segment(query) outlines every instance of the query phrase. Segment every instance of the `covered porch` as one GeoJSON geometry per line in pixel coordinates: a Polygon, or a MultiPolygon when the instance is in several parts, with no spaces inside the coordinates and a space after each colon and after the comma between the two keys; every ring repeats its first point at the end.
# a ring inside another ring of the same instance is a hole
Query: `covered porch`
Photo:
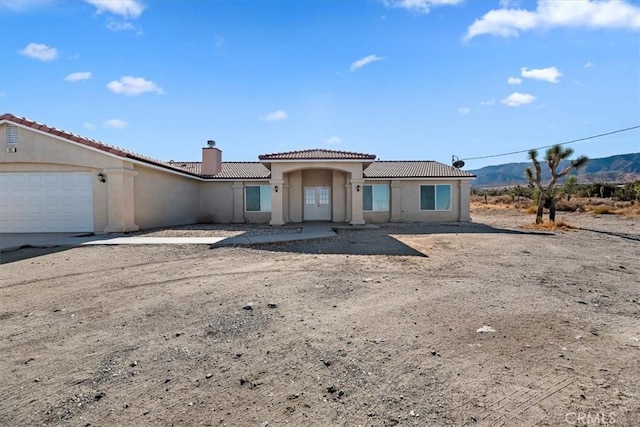
{"type": "Polygon", "coordinates": [[[270,182],[271,190],[271,225],[283,225],[290,222],[325,221],[358,225],[364,224],[362,191],[364,183],[363,170],[375,159],[374,155],[354,153],[322,151],[317,153],[304,151],[305,156],[293,156],[289,153],[284,153],[260,156],[260,160],[271,172],[270,182]]]}

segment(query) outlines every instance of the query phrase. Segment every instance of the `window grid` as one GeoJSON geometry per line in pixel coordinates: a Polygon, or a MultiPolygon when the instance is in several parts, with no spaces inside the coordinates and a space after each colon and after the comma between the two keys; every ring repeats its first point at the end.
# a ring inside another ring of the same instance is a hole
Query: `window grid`
{"type": "Polygon", "coordinates": [[[329,189],[327,188],[319,188],[318,191],[318,203],[322,205],[328,205],[329,203],[329,189]]]}

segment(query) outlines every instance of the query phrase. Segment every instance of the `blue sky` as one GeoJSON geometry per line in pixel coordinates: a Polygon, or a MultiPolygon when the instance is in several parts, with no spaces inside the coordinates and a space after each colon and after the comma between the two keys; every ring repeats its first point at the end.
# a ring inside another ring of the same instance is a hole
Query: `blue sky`
{"type": "MultiPolygon", "coordinates": [[[[323,148],[371,153],[384,160],[430,159],[450,163],[452,154],[464,159],[519,150],[566,141],[640,124],[640,0],[551,0],[547,1],[469,0],[0,0],[0,112],[8,112],[166,161],[200,159],[200,149],[208,139],[216,140],[225,160],[257,160],[258,154],[312,148],[323,148]]],[[[640,129],[573,145],[576,153],[596,157],[640,151],[640,129]]],[[[466,169],[526,159],[526,154],[467,161],[466,169]]]]}

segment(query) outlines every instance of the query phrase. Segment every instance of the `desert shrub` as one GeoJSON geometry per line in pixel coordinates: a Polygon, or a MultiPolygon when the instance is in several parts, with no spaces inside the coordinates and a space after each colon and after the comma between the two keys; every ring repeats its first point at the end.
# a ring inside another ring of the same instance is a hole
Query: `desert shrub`
{"type": "Polygon", "coordinates": [[[620,209],[627,208],[631,206],[633,206],[634,203],[631,201],[615,201],[613,204],[613,205],[616,209],[620,209]]]}
{"type": "Polygon", "coordinates": [[[609,198],[613,196],[618,189],[615,185],[611,184],[601,183],[593,183],[582,186],[578,191],[578,195],[582,197],[590,197],[609,198]]]}
{"type": "Polygon", "coordinates": [[[636,181],[631,183],[624,184],[624,185],[616,189],[615,194],[614,192],[614,197],[622,201],[629,201],[640,200],[640,181],[636,181]]]}
{"type": "Polygon", "coordinates": [[[556,210],[559,211],[569,212],[584,211],[584,204],[579,200],[575,198],[571,200],[561,199],[556,200],[556,210]]]}
{"type": "Polygon", "coordinates": [[[512,196],[508,195],[501,195],[492,198],[493,203],[502,204],[513,204],[514,201],[512,196]]]}
{"type": "Polygon", "coordinates": [[[532,199],[536,205],[538,204],[540,196],[541,191],[537,188],[533,190],[532,195],[532,199]]]}
{"type": "Polygon", "coordinates": [[[610,206],[604,205],[600,205],[591,210],[591,213],[596,214],[610,214],[614,213],[614,212],[610,206]]]}

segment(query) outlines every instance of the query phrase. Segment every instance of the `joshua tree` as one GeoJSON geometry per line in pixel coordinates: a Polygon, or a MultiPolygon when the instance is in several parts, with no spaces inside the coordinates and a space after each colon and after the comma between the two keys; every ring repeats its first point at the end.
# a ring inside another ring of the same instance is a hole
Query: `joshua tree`
{"type": "Polygon", "coordinates": [[[567,175],[571,172],[585,166],[589,159],[585,156],[579,156],[576,160],[571,160],[569,165],[559,173],[557,170],[561,161],[568,159],[573,153],[573,149],[569,148],[563,148],[559,145],[554,145],[546,151],[545,160],[551,172],[551,180],[545,187],[541,181],[541,166],[537,158],[538,152],[534,149],[529,151],[529,157],[533,164],[534,170],[529,167],[525,168],[525,174],[530,183],[538,188],[540,192],[538,203],[536,218],[536,224],[542,223],[543,210],[546,204],[550,210],[550,221],[555,222],[555,203],[554,188],[559,178],[567,175]]]}

